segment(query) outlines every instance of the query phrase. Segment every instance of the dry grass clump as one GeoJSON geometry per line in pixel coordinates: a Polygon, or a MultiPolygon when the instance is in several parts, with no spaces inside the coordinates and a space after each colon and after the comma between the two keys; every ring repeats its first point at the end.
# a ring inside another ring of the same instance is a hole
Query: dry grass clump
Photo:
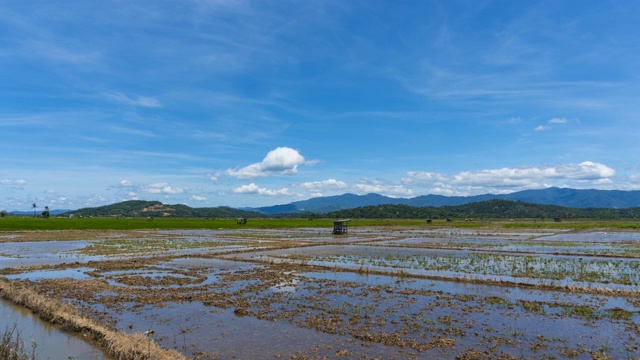
{"type": "Polygon", "coordinates": [[[113,330],[82,315],[76,308],[69,304],[47,298],[25,287],[21,284],[9,281],[5,279],[0,279],[0,296],[8,299],[17,304],[24,306],[48,322],[59,325],[68,330],[86,335],[103,346],[115,359],[122,360],[174,360],[187,359],[183,355],[173,350],[164,349],[155,344],[147,337],[142,334],[126,334],[113,330]]]}
{"type": "Polygon", "coordinates": [[[8,326],[1,335],[0,344],[0,359],[7,360],[35,360],[35,350],[36,346],[32,342],[32,348],[30,353],[28,350],[26,344],[15,324],[12,327],[8,326]]]}

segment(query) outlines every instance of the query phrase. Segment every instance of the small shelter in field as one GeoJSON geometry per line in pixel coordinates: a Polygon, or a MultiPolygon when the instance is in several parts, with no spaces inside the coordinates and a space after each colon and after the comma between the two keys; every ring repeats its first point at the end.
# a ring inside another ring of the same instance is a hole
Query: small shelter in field
{"type": "Polygon", "coordinates": [[[236,219],[237,223],[238,224],[245,225],[247,222],[247,218],[238,218],[236,219]]]}
{"type": "Polygon", "coordinates": [[[337,234],[341,235],[347,233],[347,223],[351,220],[347,219],[343,219],[345,220],[336,220],[334,221],[333,234],[337,234]]]}

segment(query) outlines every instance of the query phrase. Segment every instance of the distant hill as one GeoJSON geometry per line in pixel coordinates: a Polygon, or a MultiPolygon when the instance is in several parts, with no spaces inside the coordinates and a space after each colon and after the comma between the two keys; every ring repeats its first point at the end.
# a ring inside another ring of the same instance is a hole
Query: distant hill
{"type": "Polygon", "coordinates": [[[103,217],[110,216],[137,217],[180,217],[225,218],[248,217],[261,217],[265,215],[257,212],[241,210],[228,207],[202,208],[194,208],[184,205],[166,205],[158,201],[131,200],[104,206],[80,209],[66,213],[67,215],[103,217]]]}
{"type": "Polygon", "coordinates": [[[359,195],[351,194],[344,194],[335,196],[321,197],[314,198],[302,201],[294,202],[284,205],[280,205],[256,208],[249,208],[245,209],[259,212],[270,215],[285,213],[308,212],[323,213],[343,209],[347,209],[365,206],[385,204],[399,204],[408,199],[398,199],[386,197],[378,194],[359,195]]]}
{"type": "MultiPolygon", "coordinates": [[[[284,216],[328,215],[338,217],[345,217],[343,210],[382,206],[375,210],[384,213],[392,206],[399,206],[392,211],[399,212],[406,210],[400,205],[412,208],[431,208],[452,207],[486,202],[492,200],[505,200],[522,203],[555,206],[574,209],[627,209],[640,207],[640,191],[582,190],[552,187],[538,190],[528,190],[502,195],[488,194],[463,197],[450,197],[438,195],[427,195],[410,198],[391,198],[376,194],[359,195],[349,194],[316,198],[268,207],[235,209],[230,207],[193,208],[181,204],[167,205],[157,201],[132,200],[104,206],[79,209],[74,211],[64,210],[51,210],[51,215],[102,216],[147,217],[197,217],[222,218],[284,216]]],[[[481,203],[483,214],[504,216],[519,217],[518,212],[511,215],[487,212],[481,203]]],[[[25,216],[33,215],[33,211],[14,211],[9,214],[25,216]]],[[[478,212],[472,206],[460,209],[463,213],[478,212]]],[[[540,215],[555,213],[549,209],[540,210],[540,215]]],[[[589,212],[580,211],[574,213],[587,214],[589,212]]],[[[41,215],[41,209],[37,209],[36,214],[41,215]]],[[[421,218],[424,212],[419,212],[421,218]]],[[[365,212],[372,212],[369,208],[365,212]]],[[[416,213],[416,209],[409,211],[416,213]]],[[[532,210],[526,213],[533,214],[532,210]]],[[[355,215],[348,217],[360,217],[355,215]]]]}
{"type": "Polygon", "coordinates": [[[603,208],[573,208],[554,205],[533,204],[520,201],[497,199],[492,199],[484,201],[452,206],[434,206],[416,207],[403,204],[386,204],[339,210],[325,214],[327,217],[338,218],[405,218],[409,219],[424,218],[440,219],[451,218],[560,218],[590,218],[607,219],[636,218],[640,216],[640,209],[637,207],[621,209],[603,208]]]}
{"type": "MultiPolygon", "coordinates": [[[[328,212],[289,213],[277,216],[319,216],[333,218],[431,218],[435,219],[450,218],[599,218],[604,219],[627,218],[640,217],[640,208],[632,207],[623,209],[603,208],[574,208],[555,205],[535,204],[519,201],[499,199],[492,199],[459,205],[429,206],[414,206],[403,204],[390,204],[368,205],[352,208],[344,208],[339,210],[328,212]]],[[[254,218],[266,217],[271,215],[226,207],[206,208],[194,208],[184,205],[167,205],[157,201],[148,201],[132,200],[105,206],[80,209],[66,214],[88,217],[107,217],[112,216],[135,217],[182,217],[237,218],[241,217],[254,218]]],[[[345,197],[338,197],[342,200],[352,198],[361,200],[374,199],[380,200],[380,195],[359,197],[352,195],[345,197]]],[[[287,211],[288,207],[283,207],[279,209],[287,211]]]]}
{"type": "Polygon", "coordinates": [[[382,204],[395,205],[403,204],[416,207],[433,206],[455,206],[496,199],[519,201],[535,204],[553,205],[576,208],[627,208],[640,206],[640,191],[594,190],[582,190],[552,187],[545,189],[520,191],[509,194],[488,194],[473,196],[455,196],[451,197],[438,195],[427,195],[410,198],[391,198],[376,194],[359,195],[349,194],[314,198],[283,205],[246,209],[270,215],[286,212],[290,213],[301,212],[318,212],[322,213],[367,206],[384,205],[382,204]]]}

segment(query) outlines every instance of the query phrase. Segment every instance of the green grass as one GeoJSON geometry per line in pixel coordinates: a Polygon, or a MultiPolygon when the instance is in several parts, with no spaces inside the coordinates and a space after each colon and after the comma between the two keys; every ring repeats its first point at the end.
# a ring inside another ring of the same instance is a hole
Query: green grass
{"type": "MultiPolygon", "coordinates": [[[[0,231],[47,230],[126,230],[149,229],[231,229],[254,228],[326,228],[331,229],[333,225],[333,219],[302,219],[298,218],[290,219],[248,219],[246,225],[238,225],[235,219],[170,218],[155,218],[151,220],[144,218],[42,218],[10,216],[0,219],[0,231]]],[[[607,229],[640,229],[640,220],[612,220],[608,221],[592,219],[564,221],[560,223],[555,223],[551,221],[535,221],[531,219],[519,219],[515,221],[490,219],[470,221],[456,220],[449,222],[442,220],[434,220],[431,224],[427,224],[424,219],[354,219],[349,223],[349,227],[377,226],[433,228],[468,228],[543,229],[572,230],[607,229]]]]}
{"type": "MultiPolygon", "coordinates": [[[[246,225],[237,224],[235,219],[172,218],[155,218],[150,220],[146,218],[58,218],[6,217],[0,219],[0,231],[49,230],[128,230],[151,229],[240,229],[263,228],[322,228],[333,229],[333,219],[248,219],[246,225]]],[[[421,220],[379,220],[359,220],[350,222],[348,226],[414,226],[425,222],[421,220]]]]}

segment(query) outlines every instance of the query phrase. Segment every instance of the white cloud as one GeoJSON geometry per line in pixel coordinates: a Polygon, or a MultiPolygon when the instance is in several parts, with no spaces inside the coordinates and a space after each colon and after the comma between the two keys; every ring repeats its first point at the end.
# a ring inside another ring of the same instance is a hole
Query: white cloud
{"type": "Polygon", "coordinates": [[[563,118],[553,118],[548,121],[549,124],[563,124],[567,123],[567,119],[563,118]]]}
{"type": "Polygon", "coordinates": [[[274,175],[289,175],[296,174],[298,170],[298,166],[305,163],[305,159],[298,151],[288,147],[278,147],[267,154],[261,162],[252,164],[243,168],[237,169],[229,169],[211,176],[211,180],[217,180],[219,176],[223,174],[245,180],[274,175]]]}
{"type": "Polygon", "coordinates": [[[410,197],[414,194],[412,189],[407,188],[402,185],[398,185],[394,184],[381,180],[369,181],[371,180],[362,179],[357,182],[353,187],[353,188],[356,193],[363,194],[374,193],[391,197],[410,197]]]}
{"type": "Polygon", "coordinates": [[[319,192],[325,190],[344,189],[348,187],[347,183],[333,179],[327,179],[327,180],[311,182],[306,182],[296,185],[297,186],[302,188],[308,191],[315,192],[319,192]]]}
{"type": "Polygon", "coordinates": [[[543,131],[550,130],[552,127],[548,125],[561,124],[565,124],[569,121],[565,118],[554,117],[556,118],[552,118],[547,121],[547,125],[540,125],[538,126],[533,130],[538,131],[543,131]]]}
{"type": "Polygon", "coordinates": [[[564,164],[556,166],[538,167],[503,168],[472,171],[465,171],[452,175],[429,172],[423,172],[413,171],[407,172],[407,178],[403,179],[403,183],[430,188],[430,193],[445,195],[468,195],[489,192],[496,193],[528,189],[543,188],[552,186],[585,185],[606,185],[612,183],[611,179],[617,173],[614,169],[602,164],[590,161],[586,161],[578,164],[564,164]]]}
{"type": "Polygon", "coordinates": [[[272,190],[265,188],[259,187],[254,183],[252,183],[247,185],[243,185],[234,189],[233,192],[237,194],[251,194],[267,196],[298,196],[290,192],[287,188],[283,188],[278,190],[272,190]]]}
{"type": "Polygon", "coordinates": [[[559,172],[561,175],[571,179],[586,180],[599,180],[603,178],[609,178],[615,176],[615,170],[603,164],[587,161],[586,161],[576,165],[565,165],[559,168],[559,172]]]}
{"type": "Polygon", "coordinates": [[[409,177],[408,181],[411,181],[411,179],[416,179],[422,181],[443,181],[447,179],[447,176],[442,174],[431,172],[424,172],[410,171],[406,173],[409,177]]]}
{"type": "Polygon", "coordinates": [[[163,105],[156,98],[144,96],[140,96],[130,97],[122,93],[118,92],[111,92],[102,94],[108,99],[120,103],[128,105],[155,108],[161,107],[163,105]]]}
{"type": "Polygon", "coordinates": [[[328,191],[343,191],[348,188],[348,184],[344,182],[333,179],[326,179],[328,180],[310,182],[306,182],[295,185],[296,187],[301,188],[309,192],[312,197],[320,197],[325,195],[324,193],[328,191]]]}
{"type": "Polygon", "coordinates": [[[206,197],[199,196],[195,195],[192,195],[191,198],[192,200],[199,201],[205,201],[207,200],[206,197]]]}
{"type": "Polygon", "coordinates": [[[27,183],[27,181],[19,179],[19,180],[0,179],[0,185],[26,185],[27,183]]]}
{"type": "Polygon", "coordinates": [[[184,188],[177,187],[173,187],[168,183],[162,182],[160,183],[155,183],[143,185],[139,186],[138,190],[145,193],[152,194],[181,194],[185,192],[184,188]]]}
{"type": "Polygon", "coordinates": [[[123,180],[119,182],[120,186],[125,187],[130,187],[132,186],[132,182],[129,180],[123,180]]]}

